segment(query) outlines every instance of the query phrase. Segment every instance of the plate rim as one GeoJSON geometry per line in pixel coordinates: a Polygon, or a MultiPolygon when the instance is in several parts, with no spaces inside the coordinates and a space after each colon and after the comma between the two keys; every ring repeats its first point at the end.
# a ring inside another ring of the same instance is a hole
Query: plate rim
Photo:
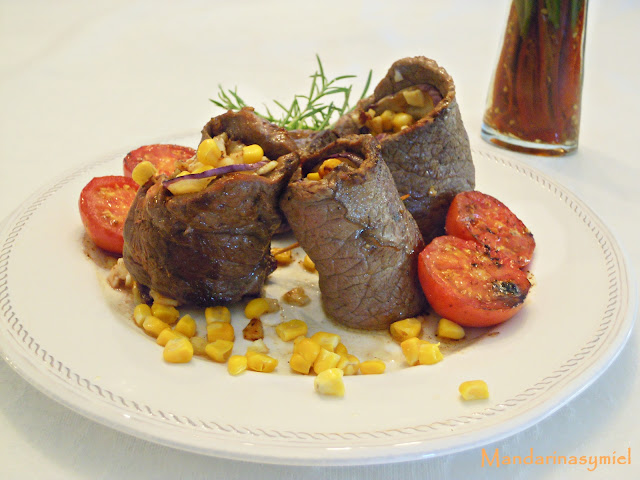
{"type": "MultiPolygon", "coordinates": [[[[596,238],[603,253],[608,249],[607,265],[613,260],[617,261],[617,268],[609,269],[609,285],[613,276],[623,279],[618,286],[624,301],[612,304],[610,288],[608,309],[601,321],[616,314],[617,333],[603,327],[601,335],[589,342],[591,346],[571,356],[560,368],[560,380],[568,382],[550,399],[533,406],[527,413],[485,429],[465,434],[464,440],[426,452],[419,447],[424,441],[387,455],[378,452],[389,445],[365,445],[356,450],[333,451],[331,458],[326,455],[327,450],[335,448],[311,444],[309,450],[301,447],[288,455],[282,454],[281,448],[259,443],[260,450],[247,459],[246,446],[241,449],[200,447],[188,441],[171,441],[159,433],[169,425],[179,429],[185,425],[198,426],[193,420],[162,412],[148,424],[154,414],[149,405],[143,423],[153,431],[136,428],[137,422],[123,421],[122,406],[130,410],[127,400],[107,390],[107,397],[100,386],[75,374],[78,386],[85,382],[86,391],[80,390],[59,379],[54,380],[56,374],[42,378],[41,363],[34,363],[38,356],[53,368],[55,361],[31,336],[28,349],[33,355],[29,359],[25,351],[14,348],[7,342],[3,329],[0,333],[0,352],[5,360],[22,378],[55,401],[89,419],[127,434],[163,445],[196,453],[239,460],[288,465],[358,465],[405,461],[437,456],[463,450],[515,434],[546,418],[587,388],[603,373],[619,354],[631,334],[637,311],[637,296],[630,293],[635,291],[635,280],[624,251],[611,231],[593,210],[572,191],[542,172],[506,152],[480,148],[472,144],[473,157],[479,155],[510,168],[547,188],[572,208],[593,232],[597,230],[596,238]],[[590,355],[592,349],[598,345],[602,336],[608,332],[613,337],[603,355],[599,355],[573,378],[567,378],[572,363],[576,365],[590,355]],[[108,406],[109,415],[94,411],[90,404],[82,405],[88,391],[108,406]],[[63,386],[64,394],[55,389],[63,386]]],[[[0,226],[0,304],[3,319],[16,336],[23,335],[23,345],[28,335],[13,312],[7,286],[7,267],[13,243],[34,212],[52,195],[69,182],[106,163],[114,161],[114,154],[68,170],[65,174],[30,195],[0,226]]],[[[446,419],[443,424],[474,422],[500,412],[494,405],[461,419],[446,419]]],[[[510,407],[526,401],[536,393],[527,392],[501,403],[510,407]]],[[[240,436],[245,434],[272,437],[274,433],[258,430],[254,432],[237,430],[240,436]]],[[[389,432],[353,432],[346,436],[374,435],[388,436],[389,432]]],[[[73,376],[72,370],[58,362],[58,372],[62,375],[65,368],[68,380],[73,376]]],[[[284,432],[288,434],[303,435],[298,439],[309,441],[310,432],[284,432]]],[[[133,401],[128,401],[135,405],[134,416],[146,412],[133,401]]],[[[186,140],[177,138],[167,142],[176,143],[186,140]]],[[[344,432],[335,434],[344,441],[344,432]]],[[[222,431],[229,426],[217,425],[222,431]]],[[[331,435],[321,434],[326,440],[331,435]]]]}

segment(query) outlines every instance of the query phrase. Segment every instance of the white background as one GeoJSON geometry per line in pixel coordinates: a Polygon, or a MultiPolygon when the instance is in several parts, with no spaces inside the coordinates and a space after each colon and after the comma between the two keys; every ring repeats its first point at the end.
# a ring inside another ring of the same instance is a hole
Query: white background
{"type": "MultiPolygon", "coordinates": [[[[249,103],[260,104],[274,98],[287,101],[293,92],[304,92],[319,53],[329,75],[357,74],[359,83],[372,68],[374,83],[383,76],[392,62],[404,56],[423,55],[436,59],[454,77],[462,116],[472,141],[479,142],[480,125],[488,86],[506,19],[508,1],[332,1],[317,2],[273,1],[104,1],[0,1],[0,219],[4,219],[32,192],[84,162],[131,150],[137,146],[193,133],[220,111],[207,100],[216,95],[218,85],[237,86],[249,103]]],[[[9,479],[188,478],[347,479],[502,478],[506,479],[631,478],[639,477],[640,427],[637,410],[640,387],[638,372],[640,334],[636,327],[627,345],[609,369],[577,398],[534,427],[484,448],[524,457],[532,447],[537,455],[608,455],[632,450],[632,465],[601,466],[593,473],[583,467],[551,466],[481,468],[481,448],[443,457],[393,465],[353,467],[291,467],[253,464],[199,456],[155,445],[105,428],[62,407],[25,382],[4,361],[0,365],[0,477],[9,479]]],[[[580,152],[565,158],[523,158],[575,192],[608,224],[626,251],[633,269],[640,270],[640,159],[638,153],[639,82],[640,8],[636,1],[591,2],[589,13],[580,152]]]]}

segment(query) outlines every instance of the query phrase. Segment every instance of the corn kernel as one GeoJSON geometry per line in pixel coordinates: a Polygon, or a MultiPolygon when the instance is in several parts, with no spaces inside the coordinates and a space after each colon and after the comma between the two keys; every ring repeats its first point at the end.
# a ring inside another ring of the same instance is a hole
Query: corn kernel
{"type": "Polygon", "coordinates": [[[171,328],[169,325],[153,315],[148,315],[144,320],[142,326],[144,330],[152,336],[157,337],[163,330],[171,328]]]}
{"type": "Polygon", "coordinates": [[[262,298],[255,298],[250,301],[246,306],[244,311],[245,315],[248,319],[259,318],[264,314],[268,313],[269,309],[269,304],[266,299],[262,298]]]}
{"type": "Polygon", "coordinates": [[[459,387],[459,391],[461,395],[464,400],[472,400],[485,399],[489,397],[489,392],[487,384],[482,380],[464,381],[459,387]]]}
{"type": "Polygon", "coordinates": [[[151,314],[166,323],[170,325],[174,323],[178,320],[179,316],[179,311],[175,307],[161,304],[154,302],[151,308],[151,314]]]}
{"type": "Polygon", "coordinates": [[[360,363],[359,359],[353,355],[347,354],[348,355],[343,355],[337,365],[337,367],[344,371],[344,375],[356,375],[359,369],[360,363]]]}
{"type": "Polygon", "coordinates": [[[134,309],[133,317],[136,324],[141,327],[146,317],[151,316],[151,308],[146,304],[142,303],[137,305],[134,309]]]}
{"type": "Polygon", "coordinates": [[[247,354],[256,353],[269,353],[269,349],[262,339],[258,339],[250,343],[247,348],[247,354]]]}
{"type": "Polygon", "coordinates": [[[404,127],[411,125],[413,122],[413,117],[407,113],[402,112],[395,114],[392,120],[392,124],[394,131],[398,132],[404,127]]]}
{"type": "Polygon", "coordinates": [[[386,365],[383,361],[379,360],[366,360],[368,361],[361,362],[359,366],[360,372],[363,374],[380,374],[385,373],[386,365]]]}
{"type": "Polygon", "coordinates": [[[142,161],[135,166],[132,172],[132,178],[135,182],[141,186],[147,183],[157,172],[156,168],[151,162],[147,161],[142,161]]]}
{"type": "Polygon", "coordinates": [[[463,327],[445,318],[443,318],[439,321],[437,331],[437,335],[441,337],[459,340],[465,337],[465,331],[463,327]]]}
{"type": "Polygon", "coordinates": [[[294,353],[300,354],[308,363],[313,364],[317,358],[320,352],[321,347],[318,343],[314,341],[309,338],[303,337],[297,337],[298,341],[294,341],[294,353]]]}
{"type": "Polygon", "coordinates": [[[281,323],[275,327],[276,332],[280,339],[284,341],[290,341],[300,336],[306,335],[307,331],[307,325],[303,320],[294,319],[289,321],[281,323]]]}
{"type": "Polygon", "coordinates": [[[392,120],[395,114],[392,110],[385,110],[380,116],[380,117],[382,121],[382,125],[383,131],[387,132],[392,130],[393,129],[392,120]]]}
{"type": "Polygon", "coordinates": [[[218,339],[230,341],[235,341],[235,336],[234,329],[230,323],[220,322],[212,322],[207,325],[207,339],[209,343],[213,342],[218,339]]]}
{"type": "Polygon", "coordinates": [[[336,367],[341,358],[340,355],[322,348],[321,348],[319,353],[316,359],[313,364],[313,369],[316,374],[318,374],[328,369],[336,367]]]}
{"type": "Polygon", "coordinates": [[[213,166],[217,166],[218,162],[222,156],[222,153],[217,143],[213,138],[209,138],[204,140],[199,144],[196,155],[197,160],[201,163],[207,165],[213,166]]]}
{"type": "Polygon", "coordinates": [[[334,352],[342,356],[347,355],[348,353],[347,347],[342,343],[337,343],[339,344],[335,347],[334,352]]]}
{"type": "Polygon", "coordinates": [[[310,370],[312,364],[308,361],[299,353],[294,352],[291,356],[289,363],[292,370],[298,373],[304,374],[308,374],[310,370]]]}
{"type": "Polygon", "coordinates": [[[375,116],[368,121],[366,122],[366,126],[370,129],[372,134],[376,135],[382,133],[383,131],[383,122],[381,117],[379,116],[375,116]]]}
{"type": "Polygon", "coordinates": [[[156,342],[157,344],[165,347],[169,340],[180,337],[184,337],[184,335],[168,328],[161,331],[157,337],[156,342]]]}
{"type": "Polygon", "coordinates": [[[212,307],[207,307],[205,310],[205,318],[207,323],[218,322],[231,323],[231,315],[230,311],[227,307],[223,306],[214,306],[212,307]]]}
{"type": "Polygon", "coordinates": [[[316,172],[311,172],[307,174],[306,178],[307,180],[318,181],[321,179],[320,174],[316,172]]]}
{"type": "Polygon", "coordinates": [[[321,178],[325,177],[329,173],[337,167],[342,164],[341,160],[337,158],[329,158],[322,163],[318,170],[318,172],[321,178]]]}
{"type": "Polygon", "coordinates": [[[421,365],[431,365],[440,362],[443,358],[443,356],[439,349],[439,343],[434,344],[426,342],[419,346],[418,357],[418,363],[421,365]]]}
{"type": "Polygon", "coordinates": [[[247,357],[240,355],[233,355],[228,359],[227,368],[228,373],[234,376],[242,373],[247,370],[247,357]]]}
{"type": "Polygon", "coordinates": [[[189,338],[194,336],[197,331],[197,326],[195,321],[190,315],[186,314],[178,321],[174,328],[174,330],[181,333],[185,336],[189,338]]]}
{"type": "Polygon", "coordinates": [[[190,341],[193,347],[194,351],[194,355],[205,355],[205,349],[207,344],[207,340],[205,338],[197,336],[190,337],[190,341]]]}
{"type": "Polygon", "coordinates": [[[283,293],[282,299],[285,303],[297,306],[304,306],[308,304],[311,300],[306,294],[302,287],[295,287],[284,294],[283,293]]]}
{"type": "Polygon", "coordinates": [[[425,107],[425,101],[423,92],[417,88],[415,89],[407,90],[403,90],[402,94],[407,104],[411,106],[420,107],[425,107]]]}
{"type": "Polygon", "coordinates": [[[159,304],[176,307],[179,305],[179,302],[176,300],[161,294],[162,293],[155,291],[157,290],[150,289],[149,294],[152,298],[154,304],[159,304]]]}
{"type": "Polygon", "coordinates": [[[274,255],[275,260],[277,261],[278,265],[282,265],[282,266],[291,264],[293,261],[292,251],[291,250],[287,250],[287,251],[274,255]]]}
{"type": "Polygon", "coordinates": [[[422,328],[421,321],[415,318],[407,318],[395,322],[390,325],[390,333],[393,339],[399,342],[402,342],[410,338],[419,336],[422,328]]]}
{"type": "Polygon", "coordinates": [[[314,380],[314,389],[318,394],[337,396],[341,397],[344,396],[345,390],[343,379],[344,372],[338,368],[332,368],[322,371],[314,380]]]}
{"type": "Polygon", "coordinates": [[[247,357],[247,368],[253,371],[269,373],[274,371],[278,363],[277,359],[261,353],[256,353],[247,357]]]}
{"type": "Polygon", "coordinates": [[[312,273],[316,273],[315,263],[310,259],[311,258],[307,255],[306,254],[302,262],[302,265],[304,269],[312,273]]]}
{"type": "Polygon", "coordinates": [[[341,340],[338,334],[321,331],[313,334],[310,338],[317,343],[323,348],[331,352],[335,352],[337,346],[341,340]]]}
{"type": "Polygon", "coordinates": [[[243,155],[243,159],[244,163],[249,164],[257,163],[263,159],[264,153],[262,146],[255,144],[243,147],[242,151],[243,155]]]}
{"type": "Polygon", "coordinates": [[[419,358],[419,349],[421,344],[425,343],[427,342],[416,337],[412,337],[404,341],[400,345],[406,361],[409,366],[414,366],[418,364],[419,358]]]}
{"type": "Polygon", "coordinates": [[[186,337],[177,337],[168,341],[163,351],[163,356],[164,360],[170,363],[187,363],[193,358],[193,347],[190,342],[186,337]]]}
{"type": "Polygon", "coordinates": [[[227,361],[231,355],[233,349],[234,343],[231,341],[219,339],[207,344],[205,348],[205,352],[209,358],[219,363],[223,363],[227,361]]]}

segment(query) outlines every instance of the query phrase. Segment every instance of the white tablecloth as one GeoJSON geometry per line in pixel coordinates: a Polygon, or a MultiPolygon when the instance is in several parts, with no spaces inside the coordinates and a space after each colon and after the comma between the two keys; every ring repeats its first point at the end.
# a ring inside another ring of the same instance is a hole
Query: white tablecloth
{"type": "MultiPolygon", "coordinates": [[[[421,54],[438,60],[455,79],[461,112],[471,140],[477,143],[487,89],[505,23],[508,1],[339,1],[309,2],[252,0],[232,2],[121,0],[102,2],[63,0],[53,2],[0,0],[0,219],[8,217],[34,190],[84,162],[160,140],[197,132],[210,117],[220,112],[208,100],[216,95],[218,84],[239,87],[249,102],[260,104],[274,98],[285,100],[305,88],[319,53],[330,76],[352,72],[362,82],[371,68],[375,83],[397,58],[421,54]]],[[[481,448],[436,458],[392,465],[341,467],[296,467],[254,464],[196,455],[149,443],[96,424],[52,401],[18,376],[5,362],[0,362],[0,477],[8,479],[103,479],[214,478],[310,479],[541,478],[640,478],[639,363],[640,331],[636,327],[625,347],[607,371],[575,399],[533,427],[484,448],[526,456],[533,447],[537,455],[609,455],[631,451],[632,465],[604,465],[589,473],[584,466],[533,466],[481,468],[481,448]]],[[[625,249],[632,269],[640,272],[640,163],[637,128],[640,110],[638,49],[640,45],[640,6],[634,1],[614,0],[590,4],[580,149],[577,154],[561,158],[523,158],[575,192],[605,221],[625,249]]]]}

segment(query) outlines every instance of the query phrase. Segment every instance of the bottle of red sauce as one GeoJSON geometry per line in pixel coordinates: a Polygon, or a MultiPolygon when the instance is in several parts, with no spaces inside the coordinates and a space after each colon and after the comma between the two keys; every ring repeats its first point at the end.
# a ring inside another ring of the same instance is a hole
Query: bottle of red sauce
{"type": "Polygon", "coordinates": [[[583,69],[587,0],[512,0],[501,52],[489,92],[482,128],[482,138],[492,143],[512,150],[541,155],[561,155],[572,152],[578,147],[583,69]]]}

